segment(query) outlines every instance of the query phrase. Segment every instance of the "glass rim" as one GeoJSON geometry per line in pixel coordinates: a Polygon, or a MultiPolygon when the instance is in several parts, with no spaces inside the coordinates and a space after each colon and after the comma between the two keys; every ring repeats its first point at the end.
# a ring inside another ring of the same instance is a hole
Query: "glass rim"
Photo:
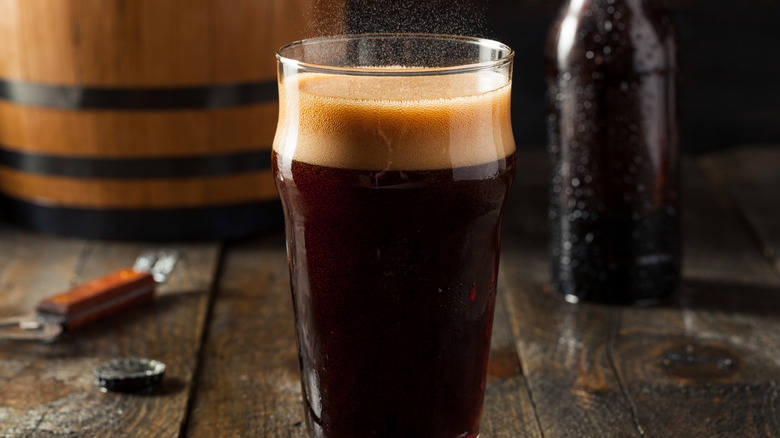
{"type": "Polygon", "coordinates": [[[515,53],[508,45],[492,39],[455,35],[428,33],[358,33],[309,38],[288,43],[277,50],[276,59],[281,64],[295,67],[312,72],[334,74],[365,76],[418,76],[441,75],[464,73],[487,70],[503,66],[511,62],[515,53]],[[286,51],[298,47],[329,42],[346,41],[371,38],[388,38],[430,40],[443,41],[456,41],[494,49],[504,52],[500,58],[494,60],[442,67],[413,67],[401,69],[397,68],[371,67],[344,67],[305,62],[282,55],[286,51]]]}

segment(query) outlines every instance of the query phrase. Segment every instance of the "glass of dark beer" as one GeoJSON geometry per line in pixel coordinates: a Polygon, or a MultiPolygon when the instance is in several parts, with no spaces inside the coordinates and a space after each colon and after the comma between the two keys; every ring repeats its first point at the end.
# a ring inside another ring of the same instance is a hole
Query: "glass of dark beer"
{"type": "Polygon", "coordinates": [[[287,45],[278,51],[280,116],[272,154],[274,176],[284,207],[288,254],[307,427],[312,437],[343,438],[471,438],[478,437],[496,292],[501,218],[516,166],[515,145],[510,120],[510,94],[513,51],[499,42],[475,38],[418,34],[366,34],[304,40],[287,45]]]}

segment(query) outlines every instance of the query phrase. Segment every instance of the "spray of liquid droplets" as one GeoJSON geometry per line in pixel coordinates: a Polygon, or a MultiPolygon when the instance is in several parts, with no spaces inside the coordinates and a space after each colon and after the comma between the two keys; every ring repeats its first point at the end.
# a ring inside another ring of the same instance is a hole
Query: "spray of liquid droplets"
{"type": "Polygon", "coordinates": [[[311,13],[306,17],[308,38],[338,33],[427,33],[478,36],[486,35],[486,20],[487,0],[429,0],[425,1],[415,0],[315,0],[311,13]]]}

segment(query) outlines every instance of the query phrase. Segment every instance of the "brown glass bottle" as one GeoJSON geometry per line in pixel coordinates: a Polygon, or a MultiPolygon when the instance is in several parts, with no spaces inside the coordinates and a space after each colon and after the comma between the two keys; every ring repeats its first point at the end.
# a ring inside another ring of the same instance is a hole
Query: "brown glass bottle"
{"type": "Polygon", "coordinates": [[[551,233],[552,287],[572,301],[583,300],[622,303],[634,303],[666,297],[674,291],[680,279],[680,239],[678,177],[679,173],[676,112],[676,50],[674,30],[668,13],[654,0],[567,0],[551,30],[546,48],[547,65],[549,150],[551,175],[549,216],[551,233]]]}

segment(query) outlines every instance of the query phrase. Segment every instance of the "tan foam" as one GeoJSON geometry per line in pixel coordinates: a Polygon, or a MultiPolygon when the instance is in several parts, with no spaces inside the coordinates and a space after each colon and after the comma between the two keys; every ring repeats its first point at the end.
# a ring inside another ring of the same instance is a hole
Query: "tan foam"
{"type": "Polygon", "coordinates": [[[515,151],[510,119],[510,84],[495,71],[435,76],[393,77],[340,76],[308,73],[286,78],[280,90],[280,121],[273,148],[286,161],[292,159],[312,164],[343,168],[374,170],[411,170],[438,169],[488,163],[505,157],[515,151]]]}

